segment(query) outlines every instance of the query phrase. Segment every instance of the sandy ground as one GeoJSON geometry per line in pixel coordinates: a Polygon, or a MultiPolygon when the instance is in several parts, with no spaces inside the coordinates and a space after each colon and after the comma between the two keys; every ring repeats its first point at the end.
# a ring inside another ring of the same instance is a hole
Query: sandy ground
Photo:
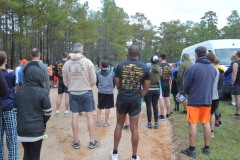
{"type": "MultiPolygon", "coordinates": [[[[107,127],[96,127],[96,139],[101,142],[101,146],[98,148],[92,150],[88,149],[89,139],[85,115],[79,116],[79,135],[81,143],[81,148],[77,150],[71,146],[71,142],[73,138],[71,127],[71,116],[67,117],[63,117],[64,106],[62,101],[61,112],[61,117],[54,117],[55,109],[55,104],[57,96],[57,89],[52,89],[50,94],[53,110],[53,114],[48,123],[46,133],[49,137],[45,140],[43,142],[41,153],[41,160],[110,160],[110,153],[113,148],[113,135],[116,122],[115,108],[111,109],[110,120],[111,126],[107,127]]],[[[174,154],[174,149],[172,131],[172,126],[169,120],[159,122],[159,129],[149,129],[145,128],[147,120],[145,102],[142,106],[142,111],[140,117],[139,126],[140,142],[139,140],[138,154],[142,160],[170,160],[177,159],[174,154]]],[[[119,160],[127,160],[131,159],[131,131],[123,131],[121,141],[119,147],[119,160]]],[[[23,158],[23,149],[21,143],[19,143],[19,158],[23,158]]],[[[93,89],[95,101],[97,102],[97,89],[95,88],[93,89]]],[[[96,121],[96,111],[94,111],[94,118],[96,121]]],[[[104,117],[104,111],[102,114],[102,120],[104,117]]]]}

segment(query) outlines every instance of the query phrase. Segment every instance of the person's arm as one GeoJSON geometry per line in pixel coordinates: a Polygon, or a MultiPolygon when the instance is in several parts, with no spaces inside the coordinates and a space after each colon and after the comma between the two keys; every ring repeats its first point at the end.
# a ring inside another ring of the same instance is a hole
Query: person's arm
{"type": "Polygon", "coordinates": [[[89,70],[89,77],[90,85],[92,86],[96,85],[97,80],[96,75],[96,73],[94,68],[94,64],[90,61],[89,70]]]}
{"type": "Polygon", "coordinates": [[[8,86],[3,75],[1,69],[0,71],[0,87],[1,85],[0,93],[0,97],[4,97],[8,96],[9,92],[8,94],[9,89],[8,91],[8,86]]]}
{"type": "Polygon", "coordinates": [[[67,75],[66,68],[67,64],[65,63],[62,69],[62,72],[63,82],[66,87],[70,87],[67,85],[69,85],[68,76],[67,75]]]}
{"type": "Polygon", "coordinates": [[[191,85],[192,73],[187,69],[184,74],[183,77],[183,89],[184,91],[188,96],[189,92],[189,88],[190,88],[192,84],[191,85]]]}
{"type": "Polygon", "coordinates": [[[119,74],[120,70],[118,65],[117,64],[115,72],[115,76],[114,81],[115,79],[115,85],[117,88],[118,90],[119,88],[119,83],[120,81],[119,76],[120,72],[119,74]]]}
{"type": "Polygon", "coordinates": [[[143,97],[148,93],[150,85],[150,80],[144,80],[143,85],[142,84],[143,89],[140,94],[141,97],[143,97]]]}
{"type": "Polygon", "coordinates": [[[238,63],[234,63],[233,66],[232,79],[232,83],[231,84],[233,85],[235,83],[238,70],[238,63]]]}
{"type": "Polygon", "coordinates": [[[117,88],[118,90],[119,88],[119,77],[115,77],[115,84],[117,88]]]}
{"type": "Polygon", "coordinates": [[[98,80],[98,75],[96,74],[96,75],[97,80],[96,85],[98,89],[99,78],[98,80]]]}
{"type": "Polygon", "coordinates": [[[50,99],[47,93],[44,93],[42,98],[41,99],[41,104],[43,111],[44,114],[43,115],[44,123],[46,124],[48,120],[49,120],[51,116],[52,110],[50,99]]]}

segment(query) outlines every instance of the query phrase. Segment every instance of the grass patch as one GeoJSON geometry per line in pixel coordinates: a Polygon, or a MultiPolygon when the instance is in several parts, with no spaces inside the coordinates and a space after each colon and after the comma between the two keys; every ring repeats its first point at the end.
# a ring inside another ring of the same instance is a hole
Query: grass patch
{"type": "MultiPolygon", "coordinates": [[[[203,155],[201,150],[204,146],[204,138],[197,136],[196,142],[196,146],[197,158],[195,159],[203,160],[207,159],[216,160],[239,160],[240,158],[240,118],[234,118],[233,115],[236,112],[235,107],[230,107],[227,102],[221,101],[219,107],[222,115],[221,120],[224,125],[220,128],[215,128],[214,133],[215,133],[215,137],[211,139],[210,148],[211,152],[210,156],[203,155]]],[[[186,121],[186,114],[180,114],[176,112],[171,116],[173,117],[171,122],[173,126],[173,130],[174,134],[173,138],[175,151],[175,155],[177,155],[177,159],[191,159],[186,156],[180,153],[181,150],[187,148],[189,144],[188,136],[189,134],[189,129],[188,124],[186,121]]],[[[198,123],[198,133],[203,133],[203,129],[201,123],[198,123]]],[[[182,104],[180,104],[180,108],[182,111],[182,104]]]]}

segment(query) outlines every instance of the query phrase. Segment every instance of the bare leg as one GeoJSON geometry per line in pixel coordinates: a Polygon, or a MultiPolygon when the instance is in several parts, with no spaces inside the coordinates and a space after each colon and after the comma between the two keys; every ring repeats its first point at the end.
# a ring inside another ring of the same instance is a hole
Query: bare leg
{"type": "Polygon", "coordinates": [[[240,114],[240,95],[235,95],[236,109],[236,113],[239,114],[240,114]]]}
{"type": "Polygon", "coordinates": [[[102,110],[98,108],[97,109],[97,121],[100,122],[101,122],[101,114],[102,110]]]}
{"type": "Polygon", "coordinates": [[[231,103],[235,105],[236,104],[235,100],[235,96],[231,94],[232,103],[231,101],[231,103]]]}
{"type": "Polygon", "coordinates": [[[160,115],[164,115],[164,98],[161,98],[160,103],[160,107],[159,105],[160,111],[160,115]]]}
{"type": "Polygon", "coordinates": [[[91,143],[92,142],[94,142],[95,138],[94,140],[95,133],[95,129],[93,117],[93,112],[86,112],[87,119],[88,129],[91,143]]]}
{"type": "Polygon", "coordinates": [[[72,129],[74,137],[74,140],[77,141],[79,140],[78,135],[78,118],[79,114],[78,116],[79,113],[73,113],[72,116],[72,129]]]}
{"type": "Polygon", "coordinates": [[[196,146],[196,142],[197,128],[197,124],[193,124],[189,123],[189,146],[194,147],[196,146]]]}
{"type": "Polygon", "coordinates": [[[69,94],[67,93],[65,93],[65,111],[69,111],[69,94]]]}
{"type": "Polygon", "coordinates": [[[105,122],[108,122],[110,111],[110,109],[105,109],[105,122]]]}
{"type": "Polygon", "coordinates": [[[114,150],[118,150],[118,146],[121,138],[122,130],[125,120],[126,116],[127,115],[121,114],[117,112],[117,122],[114,133],[114,150]]]}
{"type": "Polygon", "coordinates": [[[63,94],[58,94],[58,95],[56,103],[56,110],[59,111],[60,107],[63,94]]]}
{"type": "Polygon", "coordinates": [[[129,115],[127,114],[126,116],[124,125],[129,125],[129,115]]]}
{"type": "Polygon", "coordinates": [[[138,115],[132,116],[130,116],[130,127],[132,135],[131,140],[132,138],[132,146],[133,154],[131,155],[137,155],[137,151],[139,139],[138,127],[139,117],[139,113],[138,115]]]}
{"type": "Polygon", "coordinates": [[[211,116],[210,124],[211,128],[211,131],[213,131],[215,126],[215,114],[214,112],[211,116]]]}
{"type": "Polygon", "coordinates": [[[205,145],[208,146],[210,145],[211,135],[211,130],[210,123],[208,122],[203,124],[201,125],[203,125],[204,133],[204,137],[205,145]]]}
{"type": "Polygon", "coordinates": [[[164,98],[166,106],[167,114],[170,114],[171,108],[170,97],[166,97],[164,98]]]}
{"type": "Polygon", "coordinates": [[[188,102],[186,98],[183,102],[184,111],[187,111],[187,104],[188,102]]]}

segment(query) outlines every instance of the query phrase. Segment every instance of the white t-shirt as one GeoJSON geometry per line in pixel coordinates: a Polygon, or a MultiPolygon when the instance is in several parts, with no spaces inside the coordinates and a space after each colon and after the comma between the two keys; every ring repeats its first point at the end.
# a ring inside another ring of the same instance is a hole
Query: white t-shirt
{"type": "Polygon", "coordinates": [[[16,84],[18,84],[18,73],[21,67],[20,65],[19,68],[18,66],[15,70],[16,78],[16,84]]]}
{"type": "Polygon", "coordinates": [[[213,89],[212,100],[216,100],[219,99],[218,88],[217,90],[219,78],[220,74],[218,69],[215,67],[215,68],[217,72],[217,76],[216,74],[215,80],[213,85],[213,89]]]}

